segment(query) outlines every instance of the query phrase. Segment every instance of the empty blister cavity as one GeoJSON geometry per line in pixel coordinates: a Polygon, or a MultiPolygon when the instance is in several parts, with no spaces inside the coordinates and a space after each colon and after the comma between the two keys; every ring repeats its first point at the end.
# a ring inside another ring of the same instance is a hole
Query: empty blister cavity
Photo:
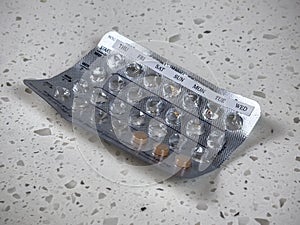
{"type": "Polygon", "coordinates": [[[145,124],[145,114],[141,111],[135,111],[131,113],[130,118],[130,122],[131,126],[137,127],[141,126],[145,124]]]}
{"type": "Polygon", "coordinates": [[[111,118],[111,125],[115,134],[119,139],[120,137],[120,140],[123,140],[123,136],[125,136],[125,135],[128,131],[128,122],[125,120],[112,117],[111,118]]]}
{"type": "Polygon", "coordinates": [[[76,83],[74,84],[73,88],[73,92],[78,93],[76,94],[87,93],[89,90],[89,85],[87,81],[83,79],[81,79],[76,83]]]}
{"type": "Polygon", "coordinates": [[[115,99],[112,103],[111,101],[110,108],[110,113],[115,116],[121,116],[126,113],[129,109],[128,110],[128,105],[121,100],[119,99],[115,99]]]}
{"type": "Polygon", "coordinates": [[[201,163],[203,161],[203,157],[205,152],[205,150],[202,146],[198,146],[194,148],[192,152],[192,159],[197,162],[201,163]]]}
{"type": "Polygon", "coordinates": [[[60,101],[65,101],[66,99],[70,97],[71,94],[70,93],[69,89],[65,88],[66,87],[57,86],[54,93],[54,97],[57,99],[62,100],[60,101]]]}
{"type": "Polygon", "coordinates": [[[127,100],[130,103],[134,104],[138,102],[142,99],[144,95],[143,93],[143,89],[141,89],[141,88],[137,86],[132,86],[134,87],[130,87],[130,89],[128,89],[126,94],[127,100]]]}
{"type": "Polygon", "coordinates": [[[198,140],[200,135],[202,135],[205,131],[203,125],[203,123],[198,119],[192,119],[188,121],[186,125],[186,135],[191,138],[195,140],[198,140]]]}
{"type": "Polygon", "coordinates": [[[156,141],[159,142],[163,140],[167,133],[167,127],[164,123],[159,121],[155,119],[151,119],[149,123],[148,132],[149,136],[156,141]]]}
{"type": "Polygon", "coordinates": [[[158,116],[162,113],[164,106],[164,104],[162,100],[160,99],[162,98],[154,97],[150,97],[146,102],[146,112],[152,116],[158,116]]]}
{"type": "Polygon", "coordinates": [[[173,98],[179,95],[181,91],[181,89],[180,85],[179,85],[175,83],[167,83],[163,85],[163,93],[164,97],[169,98],[173,98]]]}
{"type": "Polygon", "coordinates": [[[73,103],[73,111],[86,109],[89,105],[89,102],[85,99],[78,97],[80,98],[76,98],[73,103]]]}
{"type": "Polygon", "coordinates": [[[187,143],[187,139],[184,135],[177,133],[173,133],[169,138],[168,143],[169,141],[169,145],[171,149],[177,152],[180,152],[183,148],[186,143],[187,143]]]}
{"type": "Polygon", "coordinates": [[[86,123],[90,125],[91,122],[92,124],[93,126],[95,122],[92,120],[95,118],[90,115],[93,114],[90,110],[91,110],[89,101],[86,99],[81,97],[77,97],[76,99],[75,97],[72,107],[72,113],[74,117],[78,118],[78,120],[84,124],[86,123]]]}
{"type": "Polygon", "coordinates": [[[95,113],[95,121],[96,125],[99,124],[97,125],[103,124],[106,120],[107,122],[108,116],[108,114],[102,110],[97,110],[95,113]]]}
{"type": "Polygon", "coordinates": [[[210,149],[218,151],[222,148],[225,142],[225,133],[222,131],[216,129],[212,129],[210,133],[207,138],[207,147],[210,149]]]}
{"type": "Polygon", "coordinates": [[[141,65],[137,63],[133,63],[135,62],[128,64],[126,67],[125,72],[124,72],[127,77],[133,79],[131,78],[135,78],[141,75],[143,71],[143,69],[141,65]]]}
{"type": "Polygon", "coordinates": [[[115,72],[124,66],[126,62],[124,56],[118,53],[112,52],[114,53],[109,54],[106,58],[107,62],[107,65],[112,72],[115,72]]]}
{"type": "Polygon", "coordinates": [[[91,100],[90,100],[92,104],[96,105],[97,104],[103,104],[107,102],[108,102],[108,97],[106,93],[101,89],[94,89],[91,96],[91,100]]]}
{"type": "Polygon", "coordinates": [[[118,92],[125,86],[125,82],[122,77],[121,77],[118,75],[113,75],[109,80],[109,90],[114,92],[118,92]]]}
{"type": "Polygon", "coordinates": [[[243,120],[241,116],[236,113],[231,113],[233,114],[229,114],[226,119],[225,124],[226,122],[226,127],[228,130],[232,130],[232,131],[241,129],[243,125],[243,120]]]}
{"type": "Polygon", "coordinates": [[[90,80],[94,83],[99,83],[104,81],[107,76],[107,72],[106,72],[105,68],[101,67],[97,67],[91,71],[90,80]]]}
{"type": "Polygon", "coordinates": [[[222,114],[222,110],[218,104],[211,102],[209,102],[206,107],[203,113],[204,118],[208,119],[209,120],[215,120],[219,118],[222,114]]]}
{"type": "Polygon", "coordinates": [[[180,125],[182,114],[182,112],[176,108],[171,108],[166,112],[165,119],[166,123],[171,126],[176,126],[180,125]]]}
{"type": "Polygon", "coordinates": [[[182,102],[184,109],[189,110],[194,109],[192,108],[197,108],[199,105],[199,96],[196,94],[192,92],[188,91],[187,92],[183,94],[183,100],[182,98],[183,104],[182,102]]]}
{"type": "Polygon", "coordinates": [[[201,146],[198,146],[194,148],[192,154],[192,160],[198,163],[198,171],[203,171],[209,167],[209,166],[212,162],[213,158],[209,158],[208,155],[208,150],[201,146]]]}
{"type": "Polygon", "coordinates": [[[149,89],[152,90],[159,87],[162,81],[161,75],[153,72],[152,72],[148,74],[145,74],[144,78],[143,79],[144,86],[149,89]]]}

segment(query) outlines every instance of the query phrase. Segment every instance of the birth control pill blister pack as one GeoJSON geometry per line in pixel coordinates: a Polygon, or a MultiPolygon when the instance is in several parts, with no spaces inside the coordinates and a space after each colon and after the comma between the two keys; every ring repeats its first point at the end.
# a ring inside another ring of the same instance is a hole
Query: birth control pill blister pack
{"type": "Polygon", "coordinates": [[[40,80],[25,80],[24,83],[44,99],[67,120],[85,129],[96,133],[101,138],[151,165],[155,165],[168,174],[189,178],[199,176],[218,168],[229,156],[247,137],[254,127],[260,116],[260,108],[257,102],[217,87],[213,84],[201,78],[201,71],[196,75],[172,63],[166,59],[119,34],[115,30],[105,34],[97,46],[71,68],[52,78],[40,80]]]}

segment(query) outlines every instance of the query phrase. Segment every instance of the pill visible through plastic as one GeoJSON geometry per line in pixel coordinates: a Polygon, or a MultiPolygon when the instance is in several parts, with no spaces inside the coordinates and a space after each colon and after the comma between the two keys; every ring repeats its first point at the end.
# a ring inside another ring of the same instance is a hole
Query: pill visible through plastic
{"type": "Polygon", "coordinates": [[[184,177],[196,177],[214,170],[219,167],[229,156],[249,135],[260,116],[260,107],[255,101],[219,88],[183,68],[177,66],[166,59],[115,32],[110,32],[102,38],[97,47],[73,67],[53,78],[38,81],[34,80],[24,80],[26,84],[53,106],[64,118],[98,134],[102,138],[146,162],[157,166],[166,172],[184,177]]]}
{"type": "Polygon", "coordinates": [[[179,154],[180,155],[176,155],[175,158],[175,162],[177,167],[179,167],[183,169],[187,169],[187,168],[191,167],[192,161],[191,162],[191,157],[185,155],[179,154]]]}
{"type": "Polygon", "coordinates": [[[138,145],[139,147],[146,144],[148,140],[148,136],[145,132],[139,131],[135,131],[133,134],[132,141],[133,143],[138,145]]]}
{"type": "Polygon", "coordinates": [[[159,144],[155,145],[153,153],[155,153],[153,154],[159,157],[164,157],[168,156],[169,152],[169,148],[168,145],[164,144],[159,144]]]}

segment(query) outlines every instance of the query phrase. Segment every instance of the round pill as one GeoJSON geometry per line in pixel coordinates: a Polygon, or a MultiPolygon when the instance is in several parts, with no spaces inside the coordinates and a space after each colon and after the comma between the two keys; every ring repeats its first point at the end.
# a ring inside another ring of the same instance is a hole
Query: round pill
{"type": "Polygon", "coordinates": [[[175,160],[176,166],[181,168],[186,169],[190,167],[191,167],[191,158],[188,156],[180,154],[181,155],[176,155],[175,160]]]}
{"type": "Polygon", "coordinates": [[[168,145],[164,144],[159,144],[155,146],[154,149],[153,153],[157,156],[164,157],[168,156],[169,152],[169,148],[168,145]]]}
{"type": "Polygon", "coordinates": [[[147,143],[148,139],[148,137],[146,133],[142,131],[136,131],[133,133],[133,137],[132,139],[133,143],[140,145],[143,145],[147,143]]]}

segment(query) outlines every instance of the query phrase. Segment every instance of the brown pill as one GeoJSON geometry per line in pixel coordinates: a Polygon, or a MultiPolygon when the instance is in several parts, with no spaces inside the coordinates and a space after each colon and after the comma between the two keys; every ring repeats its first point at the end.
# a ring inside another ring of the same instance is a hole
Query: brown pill
{"type": "Polygon", "coordinates": [[[133,143],[140,145],[143,145],[147,143],[148,139],[148,137],[146,133],[142,131],[136,131],[133,133],[133,137],[132,139],[133,143]]]}
{"type": "Polygon", "coordinates": [[[164,144],[157,144],[159,145],[155,145],[153,153],[157,156],[161,157],[165,157],[168,156],[169,152],[169,148],[168,145],[164,144]]]}
{"type": "Polygon", "coordinates": [[[180,167],[185,169],[191,167],[191,158],[188,156],[184,155],[180,154],[182,155],[176,155],[175,160],[176,166],[180,167]]]}

